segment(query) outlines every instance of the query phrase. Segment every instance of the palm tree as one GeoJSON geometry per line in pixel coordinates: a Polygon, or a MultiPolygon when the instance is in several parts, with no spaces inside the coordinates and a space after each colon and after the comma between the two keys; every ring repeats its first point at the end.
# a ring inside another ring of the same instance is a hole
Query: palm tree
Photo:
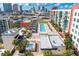
{"type": "Polygon", "coordinates": [[[32,52],[25,52],[24,55],[27,56],[33,56],[32,52]]]}
{"type": "Polygon", "coordinates": [[[13,40],[12,44],[16,46],[17,44],[18,46],[18,40],[13,40]]]}
{"type": "Polygon", "coordinates": [[[15,22],[13,26],[11,27],[16,28],[16,27],[19,28],[20,26],[20,22],[15,22]]]}
{"type": "Polygon", "coordinates": [[[12,53],[11,52],[7,50],[8,51],[3,51],[5,52],[0,55],[4,56],[12,56],[12,53]]]}
{"type": "Polygon", "coordinates": [[[32,31],[30,30],[24,30],[22,31],[24,35],[25,36],[28,38],[31,37],[32,33],[32,31]]]}
{"type": "Polygon", "coordinates": [[[16,50],[17,49],[20,51],[25,51],[25,48],[27,44],[27,41],[21,41],[17,46],[16,50]]]}
{"type": "Polygon", "coordinates": [[[27,38],[30,38],[32,35],[31,31],[29,34],[28,32],[27,38]]]}
{"type": "Polygon", "coordinates": [[[50,50],[46,50],[43,52],[44,56],[52,56],[53,55],[51,51],[50,50]]]}
{"type": "Polygon", "coordinates": [[[65,50],[64,52],[64,56],[70,56],[72,53],[72,51],[68,49],[69,50],[65,50]]]}
{"type": "Polygon", "coordinates": [[[65,37],[64,42],[66,46],[66,49],[71,49],[72,47],[72,40],[70,35],[68,34],[70,33],[65,33],[65,37]]]}
{"type": "Polygon", "coordinates": [[[73,51],[76,56],[79,56],[79,53],[76,48],[73,50],[73,51]]]}

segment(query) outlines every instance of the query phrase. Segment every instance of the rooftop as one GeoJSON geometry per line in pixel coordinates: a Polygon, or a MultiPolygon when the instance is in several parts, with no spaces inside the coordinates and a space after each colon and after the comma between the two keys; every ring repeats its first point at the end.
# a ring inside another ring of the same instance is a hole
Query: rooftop
{"type": "Polygon", "coordinates": [[[54,36],[50,35],[49,38],[51,43],[53,47],[56,46],[54,47],[59,46],[65,46],[62,40],[59,36],[54,36]]]}
{"type": "Polygon", "coordinates": [[[20,28],[13,28],[15,29],[10,29],[2,33],[2,35],[6,36],[10,36],[15,35],[16,32],[20,30],[20,28]]]}
{"type": "Polygon", "coordinates": [[[48,37],[48,35],[40,35],[41,47],[41,49],[52,49],[52,47],[48,37]]]}
{"type": "Polygon", "coordinates": [[[64,47],[65,46],[62,40],[58,35],[53,35],[55,36],[51,35],[46,35],[48,34],[44,35],[46,34],[41,34],[40,37],[41,45],[41,49],[53,49],[55,47],[64,47]]]}

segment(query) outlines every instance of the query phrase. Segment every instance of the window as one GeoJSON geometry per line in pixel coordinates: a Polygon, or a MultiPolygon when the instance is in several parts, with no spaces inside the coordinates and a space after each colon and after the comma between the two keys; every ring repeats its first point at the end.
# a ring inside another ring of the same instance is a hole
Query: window
{"type": "Polygon", "coordinates": [[[77,48],[78,46],[78,44],[76,43],[77,48]]]}
{"type": "Polygon", "coordinates": [[[77,19],[77,22],[79,22],[79,19],[77,19]]]}
{"type": "Polygon", "coordinates": [[[66,11],[65,14],[66,15],[69,13],[66,11]]]}
{"type": "Polygon", "coordinates": [[[78,29],[78,25],[76,25],[77,30],[78,29]]]}
{"type": "Polygon", "coordinates": [[[68,18],[69,20],[69,15],[68,18]]]}
{"type": "Polygon", "coordinates": [[[79,12],[78,15],[79,17],[79,12]]]}
{"type": "Polygon", "coordinates": [[[74,32],[74,29],[72,29],[72,32],[74,32]]]}
{"type": "Polygon", "coordinates": [[[79,38],[77,38],[78,43],[79,42],[79,38]]]}
{"type": "Polygon", "coordinates": [[[77,15],[76,11],[75,13],[75,17],[77,15]]]}
{"type": "Polygon", "coordinates": [[[60,13],[59,17],[62,17],[62,11],[60,11],[60,12],[59,15],[60,13]]]}
{"type": "Polygon", "coordinates": [[[76,18],[74,18],[74,21],[76,21],[76,18]]]}
{"type": "Polygon", "coordinates": [[[79,31],[78,34],[79,36],[79,31]]]}
{"type": "Polygon", "coordinates": [[[74,44],[74,41],[71,42],[74,44]]]}
{"type": "Polygon", "coordinates": [[[77,31],[75,29],[75,34],[77,34],[77,31]]]}
{"type": "Polygon", "coordinates": [[[73,37],[73,34],[71,34],[71,37],[73,37]]]}
{"type": "Polygon", "coordinates": [[[76,39],[76,36],[74,36],[74,39],[76,39]]]}
{"type": "Polygon", "coordinates": [[[64,19],[67,20],[67,16],[65,16],[64,19]]]}

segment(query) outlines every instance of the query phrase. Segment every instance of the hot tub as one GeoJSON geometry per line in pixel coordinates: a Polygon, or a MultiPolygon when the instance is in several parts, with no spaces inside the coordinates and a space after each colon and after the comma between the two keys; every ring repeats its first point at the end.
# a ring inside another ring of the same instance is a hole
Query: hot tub
{"type": "Polygon", "coordinates": [[[26,46],[26,51],[35,51],[35,42],[29,42],[26,46]]]}

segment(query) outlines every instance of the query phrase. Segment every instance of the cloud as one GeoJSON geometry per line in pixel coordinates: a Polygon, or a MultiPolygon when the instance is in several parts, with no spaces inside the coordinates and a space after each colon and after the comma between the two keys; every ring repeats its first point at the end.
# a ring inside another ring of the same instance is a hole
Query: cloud
{"type": "Polygon", "coordinates": [[[24,4],[27,6],[28,6],[28,3],[24,4]]]}
{"type": "Polygon", "coordinates": [[[59,6],[60,4],[61,3],[56,3],[55,6],[59,6]]]}
{"type": "Polygon", "coordinates": [[[65,8],[68,8],[68,5],[65,5],[65,8]]]}

